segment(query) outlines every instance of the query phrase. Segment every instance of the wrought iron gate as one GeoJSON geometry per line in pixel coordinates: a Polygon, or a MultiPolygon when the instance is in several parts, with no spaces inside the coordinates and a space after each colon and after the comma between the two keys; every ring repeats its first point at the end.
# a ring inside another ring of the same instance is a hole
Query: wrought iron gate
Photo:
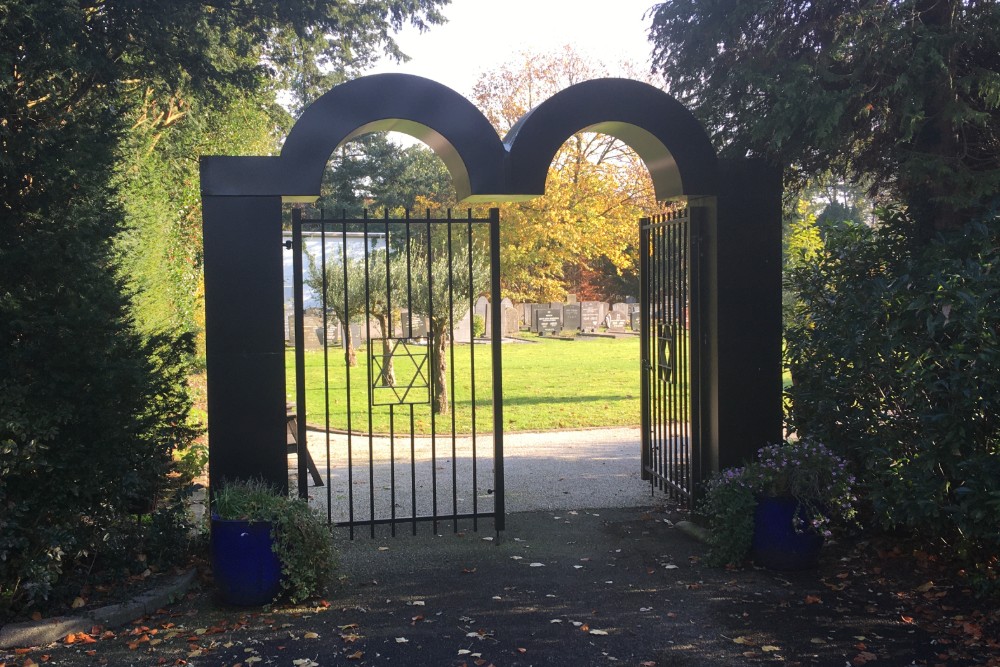
{"type": "Polygon", "coordinates": [[[687,207],[676,207],[658,215],[640,220],[641,382],[642,475],[653,486],[688,504],[692,503],[701,479],[699,386],[700,382],[699,341],[699,231],[687,207]]]}
{"type": "Polygon", "coordinates": [[[379,218],[303,220],[299,209],[293,210],[292,250],[294,312],[288,334],[294,346],[294,405],[290,405],[289,422],[298,457],[298,490],[301,497],[309,496],[310,467],[327,483],[312,496],[312,502],[324,502],[329,523],[348,527],[353,539],[356,528],[367,525],[373,538],[379,525],[387,525],[394,536],[399,526],[408,525],[416,535],[418,523],[450,523],[456,533],[462,521],[478,531],[480,519],[491,519],[496,531],[504,529],[504,502],[498,209],[491,209],[488,217],[444,218],[379,218]],[[490,331],[472,313],[481,294],[490,297],[490,331]]]}

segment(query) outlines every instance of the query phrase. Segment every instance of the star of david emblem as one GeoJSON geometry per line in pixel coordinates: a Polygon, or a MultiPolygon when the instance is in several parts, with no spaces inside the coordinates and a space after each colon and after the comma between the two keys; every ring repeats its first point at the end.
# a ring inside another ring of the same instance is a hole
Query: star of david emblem
{"type": "Polygon", "coordinates": [[[382,345],[373,340],[368,345],[371,375],[371,406],[377,406],[411,404],[425,404],[430,402],[427,346],[417,344],[408,339],[391,339],[390,350],[385,354],[382,345]],[[391,360],[393,374],[386,373],[386,367],[391,360]]]}

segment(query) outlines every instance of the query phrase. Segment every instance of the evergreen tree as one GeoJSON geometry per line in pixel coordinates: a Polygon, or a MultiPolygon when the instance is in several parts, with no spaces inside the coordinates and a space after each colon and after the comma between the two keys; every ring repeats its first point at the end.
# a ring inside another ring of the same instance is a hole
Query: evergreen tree
{"type": "MultiPolygon", "coordinates": [[[[134,176],[125,153],[144,141],[128,123],[141,115],[143,102],[151,98],[162,112],[196,99],[203,106],[262,90],[279,62],[280,45],[293,34],[323,35],[311,47],[316,55],[349,61],[353,53],[395,48],[388,34],[410,18],[421,25],[441,20],[436,8],[446,0],[319,0],[263,0],[227,5],[193,0],[153,3],[136,0],[11,0],[0,8],[0,281],[0,616],[46,597],[63,576],[85,560],[116,558],[139,545],[127,537],[135,502],[148,500],[161,484],[171,451],[192,439],[184,384],[192,337],[140,335],[133,319],[115,243],[124,229],[121,182],[134,176]]],[[[144,172],[152,183],[184,161],[194,162],[197,157],[185,150],[144,172]]],[[[160,216],[153,207],[132,214],[160,216]]],[[[174,195],[168,194],[159,203],[168,207],[174,195]]],[[[196,192],[194,182],[185,182],[186,192],[196,192]]]]}
{"type": "Polygon", "coordinates": [[[914,236],[927,241],[935,230],[955,229],[986,209],[1000,186],[1000,6],[995,0],[752,0],[736,3],[715,0],[669,0],[654,7],[650,35],[654,48],[654,62],[680,100],[693,108],[712,133],[724,155],[764,155],[785,166],[794,165],[804,177],[818,175],[831,168],[852,181],[869,183],[873,192],[888,192],[906,205],[915,222],[914,236]]]}

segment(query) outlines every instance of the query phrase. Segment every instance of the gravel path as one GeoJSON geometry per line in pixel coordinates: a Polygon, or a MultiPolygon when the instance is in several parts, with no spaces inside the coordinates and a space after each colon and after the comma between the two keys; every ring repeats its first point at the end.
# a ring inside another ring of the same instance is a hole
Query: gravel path
{"type": "MultiPolygon", "coordinates": [[[[491,511],[494,506],[492,436],[478,435],[474,452],[471,437],[457,438],[453,444],[451,437],[403,439],[390,442],[389,438],[330,434],[327,458],[327,434],[319,431],[308,432],[309,449],[322,474],[326,476],[328,460],[331,484],[321,487],[309,486],[311,501],[325,512],[328,504],[333,521],[348,519],[352,505],[355,520],[368,519],[373,504],[376,518],[391,518],[394,504],[397,517],[432,514],[435,488],[439,513],[482,511],[491,511]],[[348,441],[352,466],[348,466],[348,441]]],[[[640,436],[637,428],[615,428],[556,432],[506,434],[504,440],[506,512],[603,507],[638,507],[651,503],[650,485],[640,479],[640,436]]]]}

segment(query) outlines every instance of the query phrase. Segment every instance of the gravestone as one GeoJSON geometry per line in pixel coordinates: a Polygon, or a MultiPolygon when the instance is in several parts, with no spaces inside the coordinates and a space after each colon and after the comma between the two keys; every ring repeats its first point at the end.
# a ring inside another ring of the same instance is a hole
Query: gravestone
{"type": "Polygon", "coordinates": [[[548,305],[549,309],[557,312],[559,317],[560,331],[564,328],[563,313],[564,303],[550,303],[548,305]]]}
{"type": "Polygon", "coordinates": [[[628,309],[629,307],[627,303],[623,302],[614,303],[611,307],[611,311],[618,312],[624,314],[628,314],[628,309]]]}
{"type": "Polygon", "coordinates": [[[491,338],[491,312],[489,300],[484,296],[480,296],[476,301],[473,311],[474,318],[476,315],[481,319],[484,326],[484,330],[480,337],[487,338],[491,338]]]}
{"type": "Polygon", "coordinates": [[[520,331],[518,310],[512,306],[508,306],[503,309],[502,329],[504,336],[516,336],[520,331]]]}
{"type": "Polygon", "coordinates": [[[503,336],[507,336],[516,335],[519,331],[519,313],[509,298],[504,297],[501,302],[500,306],[501,316],[501,331],[503,336]]]}
{"type": "Polygon", "coordinates": [[[383,337],[381,325],[378,318],[372,317],[369,322],[368,327],[363,334],[367,337],[370,333],[371,338],[377,340],[383,337]]]}
{"type": "Polygon", "coordinates": [[[576,303],[573,303],[564,305],[563,310],[563,329],[578,331],[581,329],[581,305],[576,303]]]}
{"type": "Polygon", "coordinates": [[[308,350],[314,350],[323,348],[322,321],[322,317],[311,314],[303,314],[303,328],[304,334],[303,345],[303,349],[308,350]]]}
{"type": "Polygon", "coordinates": [[[423,315],[414,312],[411,317],[409,312],[404,309],[400,313],[401,321],[401,338],[423,338],[427,336],[427,324],[423,315]],[[412,321],[412,331],[411,328],[411,319],[412,321]]]}
{"type": "Polygon", "coordinates": [[[554,309],[536,309],[534,312],[534,327],[539,335],[553,335],[561,332],[561,318],[559,312],[554,309]]]}
{"type": "Polygon", "coordinates": [[[537,312],[540,310],[547,309],[547,306],[543,304],[529,304],[529,330],[533,333],[539,333],[537,327],[537,312]]]}
{"type": "Polygon", "coordinates": [[[470,343],[473,341],[472,330],[472,319],[473,311],[468,309],[460,319],[452,324],[453,328],[451,334],[455,343],[470,343]]]}
{"type": "Polygon", "coordinates": [[[631,329],[635,332],[639,332],[641,327],[641,312],[637,309],[632,311],[629,315],[630,319],[630,325],[631,329]]]}
{"type": "Polygon", "coordinates": [[[593,302],[589,301],[580,303],[581,313],[581,331],[595,332],[602,320],[602,314],[599,302],[593,302]]]}
{"type": "Polygon", "coordinates": [[[605,318],[605,325],[609,333],[624,333],[627,320],[625,314],[619,311],[610,311],[605,318]]]}

